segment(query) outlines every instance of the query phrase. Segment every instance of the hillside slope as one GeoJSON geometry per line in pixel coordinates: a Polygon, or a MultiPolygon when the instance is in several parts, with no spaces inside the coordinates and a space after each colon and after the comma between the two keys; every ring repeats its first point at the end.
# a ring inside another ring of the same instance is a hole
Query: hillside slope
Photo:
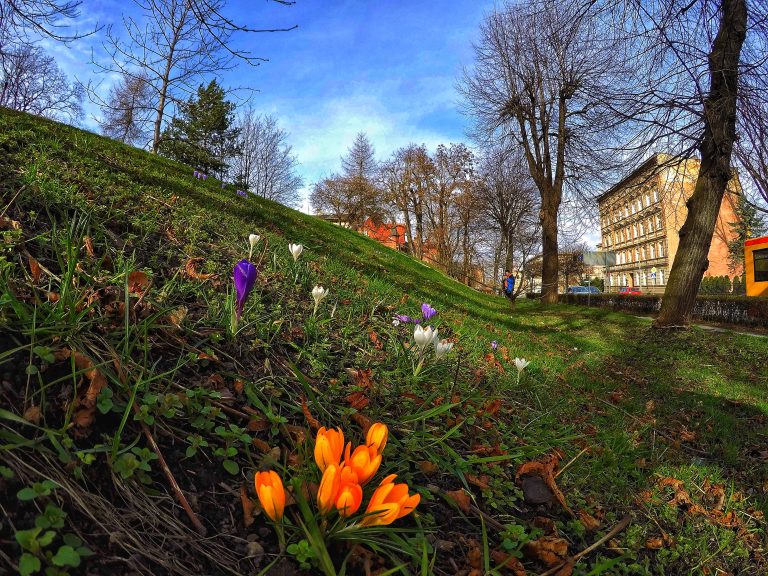
{"type": "MultiPolygon", "coordinates": [[[[509,302],[473,291],[426,266],[357,234],[262,199],[240,197],[215,179],[195,180],[187,167],[68,126],[0,110],[0,395],[0,504],[9,521],[0,523],[1,559],[13,572],[26,562],[75,574],[296,573],[304,562],[319,570],[320,560],[294,546],[280,556],[278,542],[255,498],[253,472],[273,468],[285,479],[303,474],[312,458],[312,427],[343,427],[348,439],[361,439],[371,421],[388,424],[391,436],[376,480],[391,472],[422,495],[416,514],[397,521],[391,529],[334,534],[330,550],[337,568],[360,574],[395,567],[402,573],[479,573],[507,560],[517,572],[602,573],[764,573],[766,457],[762,446],[768,433],[768,341],[736,335],[655,334],[641,320],[604,311],[509,302]],[[430,351],[420,366],[410,324],[392,325],[393,313],[419,316],[424,301],[438,310],[431,322],[455,347],[441,360],[430,351]],[[261,235],[253,259],[260,273],[236,334],[231,333],[232,266],[247,254],[250,233],[261,235]],[[34,545],[35,523],[54,527],[51,543],[34,545]],[[331,289],[314,314],[310,292],[315,283],[331,289]],[[567,561],[617,526],[623,528],[588,554],[567,561]],[[306,250],[294,262],[287,243],[302,243],[306,250]],[[173,481],[189,501],[189,512],[182,509],[173,481]],[[514,356],[532,362],[520,374],[514,356]],[[209,537],[197,537],[193,517],[209,537]],[[370,554],[348,544],[363,543],[370,554]]],[[[304,538],[291,505],[285,537],[295,546],[304,538]]]]}

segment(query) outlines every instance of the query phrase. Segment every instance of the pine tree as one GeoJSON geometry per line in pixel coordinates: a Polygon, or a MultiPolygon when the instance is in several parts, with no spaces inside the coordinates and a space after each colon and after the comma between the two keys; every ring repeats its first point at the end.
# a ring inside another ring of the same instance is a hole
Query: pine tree
{"type": "Polygon", "coordinates": [[[198,88],[196,100],[192,98],[179,104],[178,109],[179,115],[174,117],[164,132],[160,148],[162,154],[208,173],[221,175],[227,167],[227,160],[238,153],[237,141],[238,129],[233,127],[235,105],[225,99],[226,94],[223,88],[213,79],[206,88],[202,85],[198,88]]]}
{"type": "Polygon", "coordinates": [[[739,196],[735,209],[736,221],[730,224],[731,228],[735,235],[734,239],[728,243],[729,255],[728,259],[730,271],[736,271],[743,268],[744,262],[744,246],[747,239],[762,236],[766,231],[766,225],[762,217],[757,211],[754,205],[748,202],[743,196],[739,196]]]}

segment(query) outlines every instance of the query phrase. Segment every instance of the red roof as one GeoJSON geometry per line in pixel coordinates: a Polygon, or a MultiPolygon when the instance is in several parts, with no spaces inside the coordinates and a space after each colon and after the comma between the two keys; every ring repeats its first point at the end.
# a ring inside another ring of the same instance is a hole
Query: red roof
{"type": "Polygon", "coordinates": [[[745,242],[745,246],[757,245],[761,244],[768,243],[768,236],[764,237],[750,239],[745,242]]]}
{"type": "Polygon", "coordinates": [[[406,230],[404,224],[376,224],[371,220],[367,218],[362,227],[362,231],[368,236],[378,241],[383,243],[396,241],[397,245],[403,245],[405,241],[406,230]]]}

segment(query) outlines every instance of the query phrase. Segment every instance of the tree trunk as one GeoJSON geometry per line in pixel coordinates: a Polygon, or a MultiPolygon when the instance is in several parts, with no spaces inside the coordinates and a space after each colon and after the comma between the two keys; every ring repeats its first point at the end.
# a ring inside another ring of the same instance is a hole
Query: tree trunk
{"type": "Polygon", "coordinates": [[[542,289],[541,302],[548,304],[557,303],[558,299],[558,236],[557,217],[560,200],[554,192],[550,191],[542,195],[542,204],[539,216],[542,228],[542,289]]]}
{"type": "Polygon", "coordinates": [[[730,164],[732,150],[736,135],[736,128],[738,67],[741,49],[746,36],[747,9],[745,0],[723,0],[720,25],[709,56],[710,90],[704,104],[704,134],[700,146],[701,164],[694,192],[688,202],[688,214],[680,233],[680,243],[673,264],[659,315],[654,325],[658,327],[669,327],[686,325],[693,308],[700,283],[708,264],[707,258],[722,200],[732,174],[730,164]]]}

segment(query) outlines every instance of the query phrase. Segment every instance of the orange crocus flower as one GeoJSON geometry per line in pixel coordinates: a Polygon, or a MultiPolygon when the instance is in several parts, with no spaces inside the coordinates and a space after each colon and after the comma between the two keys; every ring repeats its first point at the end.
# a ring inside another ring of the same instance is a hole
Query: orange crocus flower
{"type": "Polygon", "coordinates": [[[362,488],[358,482],[358,477],[351,468],[344,466],[341,471],[339,489],[335,499],[335,505],[341,516],[347,517],[357,512],[362,502],[363,496],[362,488]]]}
{"type": "Polygon", "coordinates": [[[326,468],[322,476],[321,482],[317,494],[317,501],[318,507],[321,513],[326,514],[334,507],[336,501],[336,497],[339,491],[341,480],[341,470],[339,465],[330,464],[326,468]]]}
{"type": "Polygon", "coordinates": [[[366,444],[368,448],[374,448],[379,455],[382,454],[388,439],[388,429],[386,425],[382,423],[373,423],[369,429],[366,438],[366,444]]]}
{"type": "Polygon", "coordinates": [[[259,500],[266,515],[275,522],[279,522],[283,517],[285,502],[285,491],[281,480],[275,471],[266,471],[264,472],[257,472],[255,476],[255,487],[259,500]]]}
{"type": "Polygon", "coordinates": [[[367,526],[387,525],[413,511],[421,500],[418,493],[409,496],[407,484],[402,483],[398,484],[393,483],[397,475],[393,474],[386,477],[374,492],[366,510],[366,515],[360,524],[367,526]]]}
{"type": "Polygon", "coordinates": [[[376,449],[370,448],[364,445],[358,447],[350,453],[352,443],[348,443],[345,452],[344,462],[357,476],[360,485],[365,485],[377,472],[382,460],[382,456],[377,453],[376,449]]]}
{"type": "Polygon", "coordinates": [[[344,448],[344,435],[342,429],[328,429],[321,427],[317,433],[315,441],[314,454],[315,460],[321,472],[325,472],[326,468],[330,465],[339,466],[344,448]]]}

